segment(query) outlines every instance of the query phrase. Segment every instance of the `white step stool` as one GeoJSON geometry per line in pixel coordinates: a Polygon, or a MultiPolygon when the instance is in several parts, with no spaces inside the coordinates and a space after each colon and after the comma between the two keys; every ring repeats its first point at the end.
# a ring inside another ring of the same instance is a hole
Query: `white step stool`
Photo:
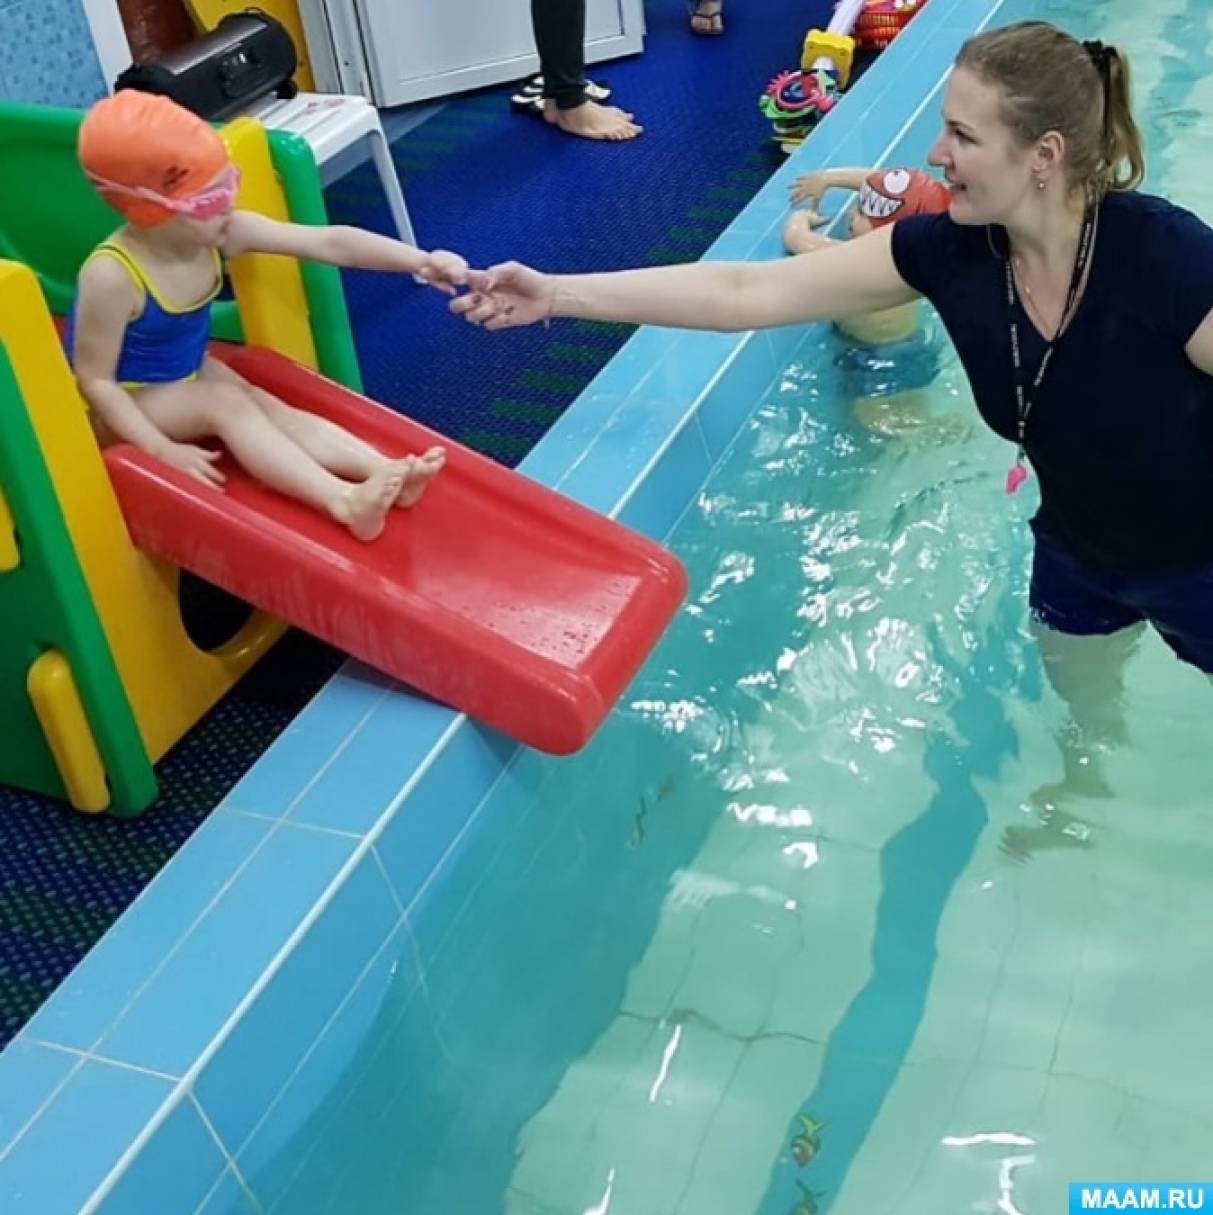
{"type": "Polygon", "coordinates": [[[397,233],[402,241],[415,246],[416,241],[402,191],[379,114],[366,98],[355,95],[301,93],[289,100],[267,97],[242,113],[261,122],[267,129],[288,131],[305,139],[312,149],[318,168],[364,138],[370,140],[373,158],[397,233]]]}

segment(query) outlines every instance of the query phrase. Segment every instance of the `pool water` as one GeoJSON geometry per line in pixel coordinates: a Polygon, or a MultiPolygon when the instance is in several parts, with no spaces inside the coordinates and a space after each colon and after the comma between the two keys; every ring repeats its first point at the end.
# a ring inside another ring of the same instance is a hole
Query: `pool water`
{"type": "MultiPolygon", "coordinates": [[[[941,372],[901,423],[878,431],[860,421],[838,362],[843,342],[814,328],[671,538],[693,577],[689,603],[598,739],[571,760],[521,755],[479,810],[454,859],[417,906],[363,1048],[319,1113],[274,1163],[279,1212],[438,1215],[779,1215],[1063,1211],[1068,1180],[1205,1177],[1213,1160],[1213,1060],[1206,1046],[1213,1010],[1213,762],[1207,744],[1213,688],[1147,634],[1125,668],[1121,741],[1098,752],[1105,789],[1078,793],[1049,810],[1042,792],[1061,778],[1066,711],[1045,681],[1026,611],[1032,488],[1009,501],[1001,491],[1010,451],[979,425],[962,372],[943,342],[941,372]]],[[[1042,6],[1041,15],[1130,49],[1155,190],[1213,218],[1213,180],[1204,171],[1213,132],[1213,2],[1108,0],[1094,12],[1074,1],[1042,6]]]]}

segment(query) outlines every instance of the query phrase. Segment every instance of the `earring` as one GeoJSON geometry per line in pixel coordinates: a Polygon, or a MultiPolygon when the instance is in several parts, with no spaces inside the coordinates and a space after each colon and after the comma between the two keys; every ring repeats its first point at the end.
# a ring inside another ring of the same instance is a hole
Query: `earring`
{"type": "Polygon", "coordinates": [[[1036,186],[1038,190],[1045,190],[1045,180],[1037,178],[1036,182],[1036,186]]]}

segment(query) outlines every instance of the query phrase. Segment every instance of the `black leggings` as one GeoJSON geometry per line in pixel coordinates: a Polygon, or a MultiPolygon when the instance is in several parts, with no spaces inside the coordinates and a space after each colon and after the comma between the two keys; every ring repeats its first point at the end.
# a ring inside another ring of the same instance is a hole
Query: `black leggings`
{"type": "Polygon", "coordinates": [[[538,51],[540,70],[544,79],[544,96],[553,100],[560,109],[570,109],[585,103],[584,46],[586,19],[586,0],[531,0],[533,31],[538,51]]]}

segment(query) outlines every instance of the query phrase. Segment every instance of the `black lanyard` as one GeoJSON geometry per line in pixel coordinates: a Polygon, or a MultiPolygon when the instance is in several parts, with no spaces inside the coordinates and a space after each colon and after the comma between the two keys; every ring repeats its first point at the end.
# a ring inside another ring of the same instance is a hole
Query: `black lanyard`
{"type": "Polygon", "coordinates": [[[1025,391],[1019,327],[1015,309],[1017,297],[1009,250],[1004,263],[1005,269],[1011,353],[1017,412],[1017,451],[1015,464],[1007,474],[1006,493],[1014,493],[1027,475],[1024,465],[1026,421],[1036,399],[1057,342],[1073,316],[1084,278],[1091,261],[1097,224],[1098,207],[1093,202],[1085,213],[1075,262],[1062,316],[1057,331],[1047,343],[1037,370],[1030,387],[1030,394],[1025,391]]]}

